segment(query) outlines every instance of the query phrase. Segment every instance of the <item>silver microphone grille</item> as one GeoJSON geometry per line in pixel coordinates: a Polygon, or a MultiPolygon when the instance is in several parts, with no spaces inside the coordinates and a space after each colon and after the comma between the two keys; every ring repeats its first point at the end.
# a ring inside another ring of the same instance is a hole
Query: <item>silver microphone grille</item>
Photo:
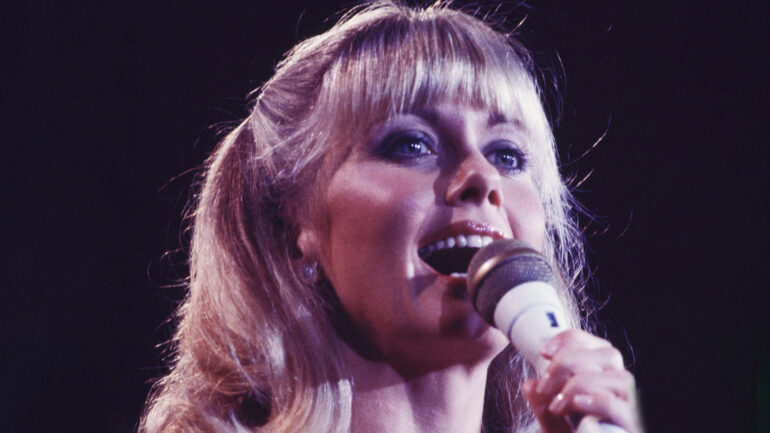
{"type": "Polygon", "coordinates": [[[523,283],[533,281],[542,281],[556,287],[556,283],[552,269],[545,259],[533,248],[523,241],[511,239],[500,239],[479,250],[472,259],[467,272],[468,288],[472,304],[476,310],[489,323],[494,325],[494,311],[499,300],[511,289],[523,283]]]}

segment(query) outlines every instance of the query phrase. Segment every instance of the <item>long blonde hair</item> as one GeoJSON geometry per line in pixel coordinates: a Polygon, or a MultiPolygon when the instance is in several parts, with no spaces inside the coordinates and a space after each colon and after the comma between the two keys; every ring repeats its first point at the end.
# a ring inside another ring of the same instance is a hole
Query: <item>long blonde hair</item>
{"type": "MultiPolygon", "coordinates": [[[[583,245],[575,218],[570,213],[575,204],[559,173],[553,135],[542,104],[529,53],[513,36],[496,32],[488,23],[440,2],[425,8],[413,8],[391,1],[371,3],[352,10],[327,32],[303,41],[286,54],[270,80],[254,92],[250,115],[225,137],[208,160],[193,216],[189,292],[179,310],[171,372],[156,383],[140,426],[142,432],[188,431],[347,432],[350,427],[352,386],[334,342],[334,296],[324,279],[304,276],[297,241],[299,223],[317,218],[324,181],[345,155],[349,142],[362,135],[375,119],[446,100],[486,106],[521,120],[530,135],[535,183],[545,209],[547,237],[543,252],[558,271],[563,283],[562,297],[572,314],[573,325],[579,326],[576,295],[583,288],[579,276],[584,263],[583,245]]],[[[527,431],[535,423],[519,391],[519,386],[532,372],[510,347],[494,360],[489,370],[484,420],[484,431],[527,431]]]]}

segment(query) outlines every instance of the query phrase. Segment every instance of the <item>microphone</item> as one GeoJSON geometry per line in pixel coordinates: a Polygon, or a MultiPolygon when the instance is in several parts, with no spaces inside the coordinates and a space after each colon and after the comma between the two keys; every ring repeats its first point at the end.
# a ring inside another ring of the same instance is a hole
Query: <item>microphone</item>
{"type": "MultiPolygon", "coordinates": [[[[550,338],[569,328],[562,305],[555,288],[557,284],[553,271],[547,261],[534,249],[523,241],[511,239],[501,239],[481,248],[470,261],[467,275],[469,292],[472,305],[486,321],[506,334],[512,343],[522,355],[535,369],[540,377],[544,373],[550,362],[539,353],[550,338]]],[[[576,431],[580,433],[595,429],[602,433],[627,433],[624,429],[609,423],[596,423],[596,417],[586,416],[581,419],[576,431]]]]}

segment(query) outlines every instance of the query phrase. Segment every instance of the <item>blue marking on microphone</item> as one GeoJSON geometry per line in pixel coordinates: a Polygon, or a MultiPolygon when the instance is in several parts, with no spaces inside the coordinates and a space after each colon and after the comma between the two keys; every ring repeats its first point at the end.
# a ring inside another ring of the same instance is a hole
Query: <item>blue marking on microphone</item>
{"type": "Polygon", "coordinates": [[[549,311],[546,314],[550,322],[550,326],[556,328],[560,327],[559,326],[558,322],[554,313],[549,311]]]}

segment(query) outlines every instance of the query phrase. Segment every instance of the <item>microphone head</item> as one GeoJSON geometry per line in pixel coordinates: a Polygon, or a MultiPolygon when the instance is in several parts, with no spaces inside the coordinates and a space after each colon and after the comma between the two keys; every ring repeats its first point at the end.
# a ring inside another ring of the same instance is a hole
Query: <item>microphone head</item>
{"type": "Polygon", "coordinates": [[[558,287],[552,269],[546,260],[533,248],[523,241],[511,239],[500,239],[480,249],[471,260],[467,273],[468,287],[472,304],[478,313],[489,323],[494,326],[494,311],[500,299],[511,289],[523,283],[534,281],[539,281],[547,283],[553,287],[558,287]]]}

